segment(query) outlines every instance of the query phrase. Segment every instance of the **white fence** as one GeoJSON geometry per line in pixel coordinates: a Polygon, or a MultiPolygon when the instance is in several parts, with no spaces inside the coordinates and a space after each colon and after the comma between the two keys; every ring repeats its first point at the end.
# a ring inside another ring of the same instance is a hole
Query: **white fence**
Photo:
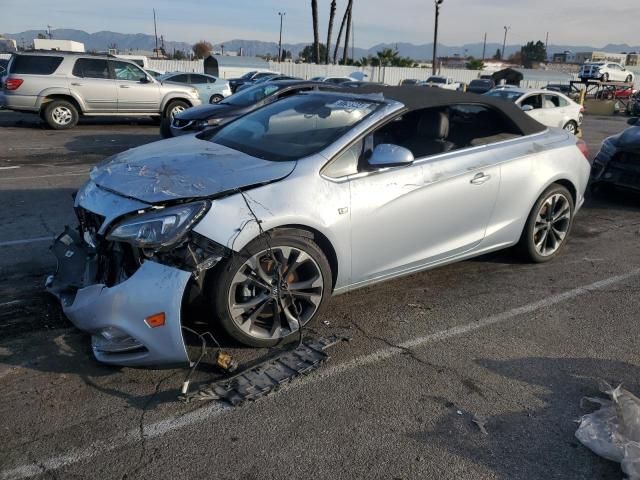
{"type": "MultiPolygon", "coordinates": [[[[349,66],[304,64],[269,62],[269,68],[283,74],[308,79],[318,76],[352,76],[359,79],[363,74],[365,80],[369,81],[386,83],[390,85],[398,85],[403,79],[411,79],[426,80],[431,74],[431,68],[368,67],[359,67],[349,66]]],[[[521,82],[521,86],[529,88],[543,88],[549,83],[567,83],[571,79],[577,80],[577,75],[551,71],[543,71],[537,70],[532,73],[533,78],[526,78],[521,82]]],[[[204,72],[204,64],[203,60],[187,61],[149,59],[149,67],[165,71],[204,72]]],[[[494,72],[445,68],[441,68],[437,74],[444,76],[451,77],[454,81],[467,83],[483,74],[490,74],[494,72]]],[[[636,75],[636,86],[640,78],[640,67],[627,67],[636,75]]]]}

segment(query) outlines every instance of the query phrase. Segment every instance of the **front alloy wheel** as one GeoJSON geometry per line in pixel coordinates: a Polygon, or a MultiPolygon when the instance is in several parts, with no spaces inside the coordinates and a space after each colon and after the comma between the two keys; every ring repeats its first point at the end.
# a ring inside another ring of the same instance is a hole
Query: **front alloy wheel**
{"type": "Polygon", "coordinates": [[[301,324],[305,325],[318,315],[331,291],[331,271],[325,255],[311,239],[304,237],[283,235],[272,237],[270,249],[263,239],[258,239],[247,246],[240,254],[233,257],[221,268],[215,285],[214,302],[217,315],[225,330],[241,343],[253,346],[271,346],[298,332],[301,324]]]}
{"type": "Polygon", "coordinates": [[[572,225],[574,206],[573,198],[567,189],[560,185],[554,184],[548,188],[538,200],[530,214],[520,241],[520,246],[529,259],[539,263],[549,261],[557,255],[566,242],[572,225]]]}

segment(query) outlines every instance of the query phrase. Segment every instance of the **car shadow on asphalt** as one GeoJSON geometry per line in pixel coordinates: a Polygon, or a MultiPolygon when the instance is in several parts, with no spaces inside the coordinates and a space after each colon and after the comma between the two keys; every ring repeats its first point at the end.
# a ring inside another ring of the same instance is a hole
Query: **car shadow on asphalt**
{"type": "MultiPolygon", "coordinates": [[[[159,123],[148,117],[135,118],[131,117],[119,117],[80,117],[78,124],[75,129],[82,128],[82,126],[124,126],[128,125],[135,126],[156,126],[159,130],[159,123]]],[[[0,128],[20,128],[43,129],[53,131],[37,114],[11,114],[8,112],[0,112],[4,114],[0,118],[0,128]]]]}
{"type": "Polygon", "coordinates": [[[478,359],[476,363],[503,379],[504,389],[487,397],[491,402],[491,396],[495,396],[495,403],[486,405],[485,411],[501,411],[481,419],[486,435],[474,422],[475,414],[465,411],[452,399],[429,397],[426,401],[438,404],[444,412],[433,428],[408,434],[412,440],[431,446],[435,445],[440,448],[492,472],[498,478],[511,480],[518,479],[527,480],[556,478],[589,479],[622,478],[619,464],[600,458],[579,443],[574,435],[580,416],[591,412],[580,407],[581,399],[586,396],[603,396],[599,391],[599,381],[603,380],[614,386],[622,384],[631,392],[640,393],[640,368],[636,365],[618,361],[592,358],[549,358],[531,357],[510,360],[478,359]],[[534,393],[535,399],[528,401],[522,400],[523,384],[534,393]],[[510,391],[514,392],[512,398],[501,400],[510,391]]]}

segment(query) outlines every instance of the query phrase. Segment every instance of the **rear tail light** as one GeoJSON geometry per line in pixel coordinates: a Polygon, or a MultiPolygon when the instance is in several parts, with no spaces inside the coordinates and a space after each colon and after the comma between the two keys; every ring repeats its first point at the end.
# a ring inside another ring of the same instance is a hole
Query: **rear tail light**
{"type": "Polygon", "coordinates": [[[5,82],[5,89],[8,90],[16,90],[22,85],[24,81],[23,79],[15,78],[8,78],[5,82]]]}
{"type": "Polygon", "coordinates": [[[577,139],[576,145],[581,152],[588,161],[590,161],[590,157],[589,152],[587,145],[585,141],[581,139],[577,139]]]}

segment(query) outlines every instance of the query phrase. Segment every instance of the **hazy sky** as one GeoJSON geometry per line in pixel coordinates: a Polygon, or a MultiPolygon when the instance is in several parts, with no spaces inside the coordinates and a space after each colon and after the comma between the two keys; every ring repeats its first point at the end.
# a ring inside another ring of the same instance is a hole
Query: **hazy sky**
{"type": "MultiPolygon", "coordinates": [[[[48,23],[55,28],[72,28],[91,32],[106,30],[128,33],[153,33],[152,8],[156,7],[159,33],[169,40],[194,42],[203,38],[215,44],[236,38],[277,41],[279,24],[278,11],[286,11],[283,41],[294,43],[312,40],[310,0],[26,0],[18,1],[0,0],[0,32],[12,33],[32,29],[44,29],[48,23]]],[[[451,45],[482,41],[483,33],[488,32],[488,42],[502,42],[504,25],[510,25],[509,43],[520,43],[534,39],[544,39],[546,32],[550,31],[550,43],[601,46],[608,43],[640,44],[640,0],[617,0],[613,2],[590,0],[445,0],[442,6],[439,41],[451,45]]],[[[430,43],[433,35],[433,0],[354,0],[355,44],[360,47],[369,47],[377,43],[403,41],[414,43],[430,43]]],[[[330,0],[319,0],[321,39],[325,39],[330,0]]],[[[337,30],[347,0],[338,0],[337,30]]]]}

